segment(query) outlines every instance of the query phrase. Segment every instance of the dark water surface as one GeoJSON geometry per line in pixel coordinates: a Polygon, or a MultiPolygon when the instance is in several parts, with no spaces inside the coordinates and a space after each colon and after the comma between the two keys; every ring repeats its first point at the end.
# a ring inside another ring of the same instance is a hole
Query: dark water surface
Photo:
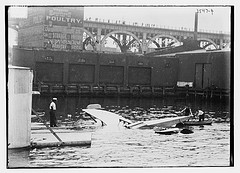
{"type": "MultiPolygon", "coordinates": [[[[227,99],[222,99],[208,100],[201,97],[195,98],[196,97],[188,98],[174,97],[160,98],[131,98],[109,97],[85,97],[63,96],[58,96],[57,109],[57,117],[67,117],[67,114],[75,115],[76,111],[81,113],[81,109],[85,109],[89,104],[100,104],[103,108],[110,109],[119,110],[125,108],[132,110],[136,108],[141,108],[145,110],[152,108],[162,108],[166,106],[173,106],[173,110],[180,110],[187,106],[191,107],[192,111],[194,112],[199,109],[200,109],[206,112],[213,112],[216,117],[222,117],[228,114],[229,116],[230,108],[230,101],[227,99]]],[[[33,108],[36,110],[41,109],[45,110],[48,115],[49,105],[52,97],[57,97],[55,96],[43,96],[39,95],[33,97],[33,108]]]]}
{"type": "MultiPolygon", "coordinates": [[[[230,166],[230,123],[225,122],[223,123],[213,123],[212,125],[200,127],[199,126],[193,127],[194,134],[186,134],[160,135],[155,133],[150,129],[143,130],[137,129],[128,129],[121,127],[114,129],[109,129],[107,126],[96,130],[92,134],[92,142],[91,147],[57,147],[27,150],[20,152],[12,152],[10,155],[13,161],[8,165],[11,167],[165,167],[174,166],[172,167],[187,166],[230,166]]],[[[186,105],[190,106],[194,112],[200,108],[214,117],[224,117],[230,115],[230,103],[226,100],[216,100],[208,101],[201,98],[197,99],[169,98],[108,98],[58,97],[58,118],[67,118],[67,114],[75,114],[77,108],[78,112],[81,112],[81,108],[85,108],[89,104],[96,103],[100,104],[105,108],[111,111],[116,112],[120,110],[125,110],[134,111],[136,108],[144,110],[148,110],[151,108],[162,108],[166,106],[173,106],[173,110],[180,110],[186,105]]],[[[33,99],[33,108],[47,110],[51,97],[47,96],[38,96],[33,99]]]]}

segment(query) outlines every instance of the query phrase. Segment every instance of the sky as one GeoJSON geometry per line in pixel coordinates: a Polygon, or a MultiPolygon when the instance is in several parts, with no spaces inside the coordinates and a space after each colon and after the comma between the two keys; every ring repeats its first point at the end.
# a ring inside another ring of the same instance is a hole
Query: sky
{"type": "Polygon", "coordinates": [[[194,24],[195,12],[199,9],[206,9],[213,10],[213,13],[205,13],[201,12],[198,16],[198,26],[199,30],[217,31],[230,32],[230,21],[231,23],[230,14],[231,10],[230,7],[225,7],[221,6],[217,7],[215,6],[211,7],[207,7],[177,6],[172,7],[170,6],[164,7],[158,6],[154,6],[148,7],[150,6],[138,7],[134,6],[114,7],[108,7],[85,7],[84,16],[85,14],[85,19],[91,17],[92,21],[96,18],[106,21],[109,19],[115,21],[117,20],[126,21],[126,24],[131,24],[136,22],[142,26],[142,23],[147,24],[154,24],[160,26],[178,28],[184,27],[185,28],[189,28],[194,29],[194,24]]]}
{"type": "MultiPolygon", "coordinates": [[[[214,12],[205,13],[201,12],[198,16],[198,30],[217,31],[230,32],[230,24],[231,20],[230,15],[231,10],[229,6],[211,6],[209,7],[199,6],[146,6],[140,7],[142,6],[108,6],[86,6],[84,9],[84,18],[91,18],[91,20],[95,20],[97,18],[105,21],[109,20],[115,23],[117,19],[119,21],[126,21],[126,24],[132,24],[136,22],[139,24],[137,25],[147,24],[169,28],[191,28],[193,31],[194,25],[195,12],[200,9],[206,9],[211,10],[214,12]]],[[[10,16],[27,17],[26,8],[17,7],[13,7],[10,11],[10,16]]]]}

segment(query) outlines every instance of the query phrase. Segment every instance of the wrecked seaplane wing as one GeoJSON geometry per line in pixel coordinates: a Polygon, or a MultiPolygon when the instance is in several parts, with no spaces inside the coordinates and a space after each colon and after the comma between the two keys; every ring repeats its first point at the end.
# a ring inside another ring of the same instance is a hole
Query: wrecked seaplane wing
{"type": "Polygon", "coordinates": [[[128,124],[132,123],[131,121],[120,116],[116,114],[105,110],[93,109],[83,109],[83,111],[96,118],[100,120],[105,124],[108,126],[118,126],[121,120],[124,123],[128,123],[128,124]]]}
{"type": "Polygon", "coordinates": [[[105,124],[108,126],[119,126],[119,123],[122,122],[125,124],[125,127],[134,129],[141,128],[139,129],[148,128],[152,128],[156,126],[159,127],[170,127],[178,123],[188,120],[191,116],[185,116],[173,117],[165,118],[154,120],[144,121],[140,121],[133,123],[132,122],[132,121],[122,117],[117,114],[105,110],[93,109],[83,109],[83,111],[96,118],[100,120],[105,124]]]}
{"type": "Polygon", "coordinates": [[[172,117],[159,119],[146,121],[141,121],[134,123],[131,124],[126,126],[128,128],[136,129],[138,128],[142,129],[146,128],[161,127],[170,127],[178,123],[188,120],[191,116],[181,116],[177,117],[172,117]]]}

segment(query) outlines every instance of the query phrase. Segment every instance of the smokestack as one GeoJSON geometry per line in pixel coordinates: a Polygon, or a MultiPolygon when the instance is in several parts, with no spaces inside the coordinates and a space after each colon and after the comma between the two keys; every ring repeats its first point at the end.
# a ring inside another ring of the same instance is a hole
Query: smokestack
{"type": "Polygon", "coordinates": [[[198,24],[198,12],[195,12],[195,19],[194,32],[194,40],[197,40],[197,36],[198,24]]]}

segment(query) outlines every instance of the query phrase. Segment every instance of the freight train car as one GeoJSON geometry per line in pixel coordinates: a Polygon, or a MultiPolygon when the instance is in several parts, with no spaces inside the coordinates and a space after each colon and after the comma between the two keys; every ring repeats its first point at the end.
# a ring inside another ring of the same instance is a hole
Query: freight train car
{"type": "Polygon", "coordinates": [[[177,76],[176,87],[179,91],[183,88],[188,90],[189,94],[200,94],[204,96],[221,95],[219,96],[226,95],[230,94],[231,85],[230,87],[231,81],[231,60],[230,51],[225,51],[221,50],[215,51],[205,51],[199,50],[201,51],[192,51],[173,54],[165,55],[158,55],[154,57],[157,58],[170,57],[178,59],[178,65],[177,76]]]}
{"type": "Polygon", "coordinates": [[[179,66],[178,81],[185,81],[192,82],[193,84],[191,92],[195,94],[198,92],[203,95],[212,97],[214,95],[218,95],[221,97],[225,95],[229,95],[231,90],[231,65],[232,63],[230,51],[206,51],[208,52],[197,53],[193,53],[177,54],[176,56],[179,60],[179,66]]]}
{"type": "Polygon", "coordinates": [[[38,90],[42,93],[67,94],[74,94],[87,95],[91,94],[98,95],[129,95],[161,96],[168,94],[176,94],[182,90],[189,93],[203,93],[209,88],[213,95],[213,90],[230,91],[230,52],[219,51],[199,53],[194,52],[178,53],[167,55],[159,55],[149,56],[129,54],[113,53],[102,53],[82,51],[83,52],[69,51],[58,51],[39,49],[30,50],[21,48],[14,48],[11,64],[26,67],[31,67],[34,71],[34,89],[38,90]]]}
{"type": "Polygon", "coordinates": [[[231,61],[230,56],[230,52],[228,51],[212,51],[208,52],[194,53],[189,53],[177,54],[176,56],[179,60],[179,67],[178,80],[180,81],[184,81],[191,82],[195,85],[192,86],[197,89],[205,89],[211,87],[222,88],[220,89],[230,90],[230,63],[231,61]]]}

